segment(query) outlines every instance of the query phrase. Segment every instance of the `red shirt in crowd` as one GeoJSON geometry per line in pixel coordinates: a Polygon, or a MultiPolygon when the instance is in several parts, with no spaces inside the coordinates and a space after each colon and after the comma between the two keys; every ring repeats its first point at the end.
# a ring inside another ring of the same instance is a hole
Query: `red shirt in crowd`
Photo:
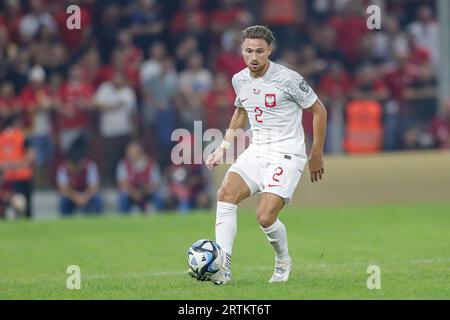
{"type": "Polygon", "coordinates": [[[8,114],[12,112],[21,111],[22,103],[20,96],[4,97],[0,97],[0,115],[4,113],[8,114]]]}
{"type": "Polygon", "coordinates": [[[366,22],[363,17],[357,16],[344,17],[336,16],[331,18],[329,22],[329,26],[335,30],[337,35],[337,46],[349,61],[354,61],[358,59],[359,55],[359,47],[361,40],[365,34],[369,31],[367,28],[366,22]]]}
{"type": "Polygon", "coordinates": [[[225,72],[231,81],[232,76],[247,67],[246,66],[241,52],[223,51],[218,54],[215,63],[217,72],[225,72]]]}
{"type": "Polygon", "coordinates": [[[127,174],[128,183],[134,187],[139,188],[144,188],[147,184],[152,182],[152,175],[154,168],[154,164],[152,160],[146,158],[145,166],[139,168],[130,161],[126,159],[124,163],[127,174]]]}
{"type": "Polygon", "coordinates": [[[122,61],[123,71],[125,75],[128,80],[130,85],[134,90],[138,90],[140,86],[139,85],[139,67],[141,62],[143,58],[143,54],[141,50],[136,47],[128,48],[128,49],[122,53],[122,61]]]}
{"type": "Polygon", "coordinates": [[[204,112],[205,118],[207,124],[207,128],[215,128],[223,130],[227,129],[230,120],[236,108],[234,106],[234,100],[235,94],[233,90],[230,88],[224,92],[210,91],[207,94],[205,98],[205,108],[204,112]]]}
{"type": "Polygon", "coordinates": [[[50,90],[47,84],[37,89],[29,85],[24,88],[21,93],[21,97],[24,114],[23,121],[23,125],[25,129],[30,129],[33,124],[32,112],[35,107],[40,104],[39,100],[50,96],[50,90]]]}
{"type": "Polygon", "coordinates": [[[61,110],[58,115],[58,123],[61,128],[65,129],[84,128],[88,123],[88,113],[84,108],[89,101],[93,96],[94,92],[94,88],[88,83],[71,84],[70,82],[66,82],[59,89],[58,95],[62,105],[60,106],[61,110]]]}
{"type": "Polygon", "coordinates": [[[340,97],[344,96],[352,90],[353,86],[353,82],[350,75],[344,71],[337,75],[327,74],[323,76],[319,85],[319,91],[327,95],[331,98],[336,97],[340,97]]]}
{"type": "Polygon", "coordinates": [[[385,83],[390,90],[393,98],[403,102],[404,98],[404,93],[407,86],[413,82],[415,78],[415,72],[413,67],[409,65],[394,69],[387,72],[385,76],[385,83]]]}

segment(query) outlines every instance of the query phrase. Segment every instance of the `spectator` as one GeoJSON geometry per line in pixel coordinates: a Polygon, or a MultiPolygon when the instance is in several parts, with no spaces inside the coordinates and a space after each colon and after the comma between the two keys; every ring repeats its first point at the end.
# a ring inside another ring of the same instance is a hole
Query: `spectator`
{"type": "MultiPolygon", "coordinates": [[[[46,26],[41,26],[32,41],[29,45],[29,49],[31,54],[31,59],[34,63],[34,64],[42,66],[48,73],[49,68],[51,64],[58,64],[62,62],[60,61],[68,58],[62,55],[56,56],[53,48],[57,46],[57,41],[46,26]],[[57,57],[58,61],[52,61],[57,57]]],[[[60,43],[59,48],[60,52],[65,52],[66,49],[60,43]]]]}
{"type": "Polygon", "coordinates": [[[44,175],[40,174],[48,169],[49,162],[52,157],[53,148],[52,143],[52,128],[50,120],[50,112],[54,105],[54,101],[50,94],[50,90],[45,80],[46,74],[42,67],[36,66],[29,71],[29,79],[30,83],[21,93],[23,105],[25,112],[25,123],[26,127],[30,132],[30,143],[35,149],[37,154],[36,163],[39,168],[39,181],[44,182],[44,175]]]}
{"type": "Polygon", "coordinates": [[[183,153],[182,157],[183,162],[179,164],[173,164],[167,168],[165,174],[169,193],[167,201],[170,207],[184,213],[187,213],[194,209],[207,208],[210,204],[211,199],[208,187],[209,185],[207,170],[203,165],[194,163],[194,153],[193,155],[195,137],[192,135],[181,137],[178,144],[183,153]]]}
{"type": "Polygon", "coordinates": [[[174,104],[174,98],[177,94],[178,84],[177,74],[175,70],[173,59],[167,56],[162,62],[161,68],[158,74],[147,79],[142,85],[143,104],[142,108],[144,119],[144,124],[146,131],[151,128],[152,132],[152,142],[156,143],[156,147],[158,151],[158,162],[164,167],[168,164],[170,160],[169,156],[172,143],[171,139],[171,135],[176,126],[176,116],[174,104]]]}
{"type": "Polygon", "coordinates": [[[332,17],[328,22],[329,26],[335,29],[337,37],[337,46],[344,55],[347,63],[351,66],[355,68],[355,62],[358,62],[359,54],[359,45],[364,35],[369,31],[367,28],[366,22],[362,14],[362,4],[358,1],[347,1],[347,2],[339,13],[341,13],[332,17]]]}
{"type": "Polygon", "coordinates": [[[226,74],[230,82],[232,77],[232,76],[240,71],[246,67],[245,63],[242,57],[241,48],[241,37],[240,33],[234,33],[232,39],[227,43],[225,36],[222,40],[222,49],[217,55],[215,62],[215,70],[218,72],[222,72],[226,74]]]}
{"type": "Polygon", "coordinates": [[[57,121],[59,125],[60,143],[61,151],[64,153],[68,151],[70,145],[76,140],[87,133],[86,130],[88,123],[89,109],[91,108],[94,91],[93,86],[89,83],[82,80],[82,70],[80,66],[76,65],[70,69],[68,79],[60,88],[58,94],[60,103],[58,110],[57,108],[58,116],[57,121]]]}
{"type": "MultiPolygon", "coordinates": [[[[324,74],[318,87],[319,91],[324,103],[327,107],[328,115],[326,150],[327,152],[338,153],[343,152],[343,143],[345,127],[344,120],[344,110],[349,98],[349,93],[353,90],[354,82],[351,76],[345,69],[343,65],[340,61],[331,61],[328,70],[324,74]]],[[[307,136],[310,140],[313,137],[307,136]]]]}
{"type": "Polygon", "coordinates": [[[210,205],[210,197],[207,189],[208,183],[205,175],[203,166],[192,164],[190,165],[186,164],[184,165],[173,165],[168,168],[168,183],[170,192],[169,201],[169,206],[183,213],[187,213],[193,209],[206,208],[210,205]]]}
{"type": "Polygon", "coordinates": [[[410,54],[397,52],[396,55],[395,67],[392,67],[387,70],[384,77],[386,85],[389,91],[389,98],[385,105],[383,125],[384,125],[384,150],[398,150],[401,146],[400,140],[402,135],[400,125],[405,107],[405,89],[414,81],[416,74],[416,68],[409,63],[410,54]]]}
{"type": "Polygon", "coordinates": [[[379,62],[384,63],[388,63],[392,64],[395,60],[395,56],[397,52],[408,52],[408,41],[407,37],[404,32],[401,31],[400,21],[397,17],[388,15],[383,20],[383,28],[379,32],[375,33],[372,46],[373,57],[379,62]]]}
{"type": "Polygon", "coordinates": [[[164,206],[157,191],[161,179],[159,169],[156,163],[146,155],[141,145],[137,141],[133,141],[128,144],[126,152],[126,157],[118,164],[117,171],[117,179],[119,190],[119,211],[123,213],[129,213],[135,204],[142,212],[147,212],[149,203],[157,210],[162,210],[164,206]]]}
{"type": "Polygon", "coordinates": [[[24,130],[22,129],[20,117],[16,115],[12,115],[7,118],[4,123],[4,128],[0,134],[0,170],[4,175],[4,181],[10,185],[13,193],[23,195],[26,201],[25,216],[30,219],[33,215],[32,209],[33,171],[32,166],[35,160],[36,154],[28,141],[26,140],[24,130]]]}
{"type": "Polygon", "coordinates": [[[186,35],[178,41],[175,52],[177,70],[180,71],[184,70],[186,68],[189,57],[198,52],[199,50],[199,42],[196,36],[192,35],[186,35]]]}
{"type": "Polygon", "coordinates": [[[82,69],[83,77],[83,81],[90,83],[97,89],[102,83],[108,81],[112,79],[113,70],[107,65],[102,65],[99,52],[96,47],[90,47],[84,54],[81,58],[80,63],[79,63],[82,69]]]}
{"type": "Polygon", "coordinates": [[[59,210],[62,215],[68,215],[74,213],[78,208],[85,213],[94,213],[98,214],[102,212],[102,201],[99,192],[99,174],[96,164],[85,156],[84,144],[83,139],[78,139],[71,147],[66,156],[66,159],[59,166],[57,170],[57,187],[60,194],[60,203],[59,210]]]}
{"type": "Polygon", "coordinates": [[[32,68],[31,63],[31,57],[30,50],[26,49],[19,51],[17,47],[13,47],[14,49],[10,51],[10,63],[9,67],[7,71],[6,78],[13,82],[17,92],[21,92],[28,83],[28,78],[30,69],[32,68]]]}
{"type": "Polygon", "coordinates": [[[102,84],[98,89],[95,95],[94,102],[100,113],[100,134],[104,142],[104,158],[107,159],[107,165],[105,177],[109,179],[109,184],[113,182],[115,175],[115,169],[118,162],[122,156],[126,146],[130,140],[133,133],[132,115],[136,112],[136,93],[127,85],[123,73],[116,72],[113,79],[102,84]]]}
{"type": "Polygon", "coordinates": [[[188,59],[188,68],[180,74],[179,81],[180,94],[179,98],[179,109],[182,126],[190,129],[193,125],[193,121],[202,119],[202,102],[207,92],[212,88],[212,76],[210,71],[203,67],[203,58],[199,53],[195,53],[188,59]]]}
{"type": "Polygon", "coordinates": [[[106,1],[108,2],[99,2],[95,3],[100,7],[94,11],[99,13],[98,22],[94,26],[94,33],[96,37],[98,47],[100,56],[102,63],[107,63],[110,59],[110,53],[113,52],[116,45],[116,40],[117,34],[121,27],[121,9],[119,5],[106,1]],[[104,6],[102,5],[107,4],[104,6]]]}
{"type": "Polygon", "coordinates": [[[205,129],[216,128],[224,132],[228,129],[229,121],[235,111],[235,107],[233,106],[235,98],[235,94],[231,86],[227,77],[224,73],[217,73],[214,79],[214,85],[211,91],[208,92],[205,98],[204,105],[204,111],[205,129]]]}
{"type": "Polygon", "coordinates": [[[3,16],[3,21],[7,28],[8,32],[8,38],[10,42],[18,43],[20,39],[19,32],[19,28],[22,17],[22,12],[21,5],[19,1],[12,0],[4,1],[4,6],[5,12],[3,16]]]}
{"type": "Polygon", "coordinates": [[[48,29],[51,34],[56,34],[58,30],[56,21],[50,13],[46,11],[44,1],[42,0],[30,0],[30,12],[22,17],[20,21],[19,28],[20,35],[22,42],[27,43],[37,34],[40,27],[43,26],[48,29]]]}
{"type": "Polygon", "coordinates": [[[310,33],[311,40],[313,44],[317,51],[317,57],[324,61],[338,61],[345,65],[347,69],[351,69],[350,68],[344,55],[337,45],[337,30],[327,25],[323,25],[311,24],[309,28],[311,30],[310,33]]]}
{"type": "Polygon", "coordinates": [[[139,72],[140,82],[142,86],[148,81],[156,77],[160,76],[164,67],[164,61],[167,56],[167,52],[165,44],[161,42],[154,42],[149,48],[148,52],[149,58],[140,65],[139,72]]]}
{"type": "Polygon", "coordinates": [[[125,30],[121,30],[118,34],[117,39],[117,49],[120,53],[119,55],[120,59],[119,63],[122,70],[127,79],[129,84],[135,91],[139,90],[139,67],[142,61],[143,57],[142,51],[137,47],[133,43],[133,39],[131,33],[125,30]]]}
{"type": "Polygon", "coordinates": [[[410,85],[405,89],[405,105],[403,126],[404,134],[404,146],[409,149],[414,148],[430,148],[433,142],[428,130],[428,125],[436,114],[437,110],[437,83],[433,65],[429,63],[420,66],[418,75],[410,85]]]}
{"type": "Polygon", "coordinates": [[[141,48],[145,48],[149,46],[149,44],[161,38],[161,35],[164,29],[165,25],[164,19],[161,13],[161,4],[154,0],[138,0],[135,8],[131,14],[131,23],[130,30],[136,41],[136,44],[141,48]]]}
{"type": "Polygon", "coordinates": [[[434,15],[432,8],[427,5],[419,7],[417,11],[417,20],[411,23],[408,27],[409,32],[414,36],[416,40],[418,45],[427,49],[431,53],[432,61],[435,67],[438,67],[438,63],[440,43],[439,37],[440,29],[438,22],[435,20],[434,15]]]}

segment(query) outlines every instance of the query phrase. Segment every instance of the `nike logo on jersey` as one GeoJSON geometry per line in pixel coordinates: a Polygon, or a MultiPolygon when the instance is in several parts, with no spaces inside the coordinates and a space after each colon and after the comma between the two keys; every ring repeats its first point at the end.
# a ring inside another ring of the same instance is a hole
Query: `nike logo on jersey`
{"type": "Polygon", "coordinates": [[[269,184],[268,187],[278,187],[281,185],[275,185],[269,184]]]}
{"type": "Polygon", "coordinates": [[[241,101],[242,103],[248,100],[250,98],[245,98],[247,99],[241,99],[241,101]]]}

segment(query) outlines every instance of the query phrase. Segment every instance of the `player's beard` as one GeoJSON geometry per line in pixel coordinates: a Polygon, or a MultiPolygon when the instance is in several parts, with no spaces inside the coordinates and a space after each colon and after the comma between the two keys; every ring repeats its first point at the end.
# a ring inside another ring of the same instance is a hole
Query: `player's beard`
{"type": "Polygon", "coordinates": [[[260,75],[266,66],[268,62],[267,62],[264,64],[258,61],[257,64],[255,64],[249,63],[248,67],[250,70],[252,74],[256,75],[260,75]]]}

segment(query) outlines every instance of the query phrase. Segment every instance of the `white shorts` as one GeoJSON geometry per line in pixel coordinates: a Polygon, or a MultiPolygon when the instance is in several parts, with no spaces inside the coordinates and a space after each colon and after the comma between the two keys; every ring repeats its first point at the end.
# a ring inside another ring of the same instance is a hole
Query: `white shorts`
{"type": "Polygon", "coordinates": [[[263,193],[266,192],[275,194],[283,198],[286,204],[292,201],[293,195],[298,184],[307,161],[305,156],[284,153],[258,154],[255,147],[250,146],[241,154],[233,165],[229,168],[228,172],[233,172],[239,174],[243,179],[249,188],[252,195],[259,192],[263,193]]]}

